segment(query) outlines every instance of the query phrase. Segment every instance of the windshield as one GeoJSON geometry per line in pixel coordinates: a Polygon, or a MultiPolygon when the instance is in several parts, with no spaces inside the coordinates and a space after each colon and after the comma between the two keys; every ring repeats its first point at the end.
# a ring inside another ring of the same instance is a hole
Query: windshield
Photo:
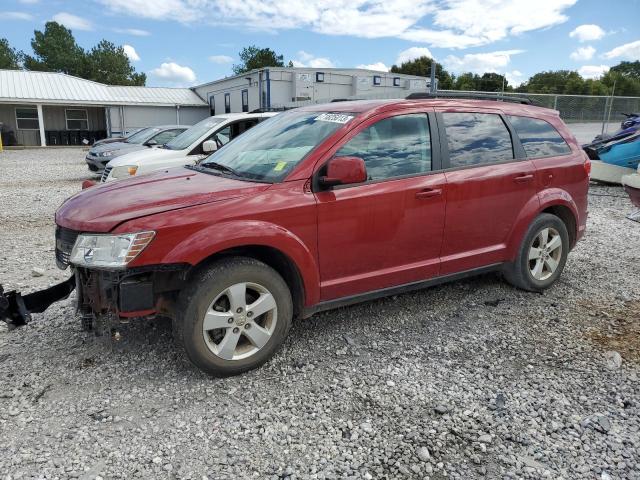
{"type": "Polygon", "coordinates": [[[153,136],[161,130],[158,128],[145,128],[141,130],[126,138],[125,142],[135,144],[142,144],[149,140],[153,136]]]}
{"type": "Polygon", "coordinates": [[[352,119],[354,114],[319,112],[290,111],[274,116],[241,135],[203,161],[200,166],[212,168],[217,164],[232,170],[239,176],[261,181],[275,182],[282,179],[313,149],[330,135],[352,119]]]}
{"type": "Polygon", "coordinates": [[[165,148],[173,150],[182,150],[187,148],[204,135],[213,127],[218,124],[223,122],[224,118],[214,117],[210,117],[199,122],[175,137],[165,145],[165,148]]]}

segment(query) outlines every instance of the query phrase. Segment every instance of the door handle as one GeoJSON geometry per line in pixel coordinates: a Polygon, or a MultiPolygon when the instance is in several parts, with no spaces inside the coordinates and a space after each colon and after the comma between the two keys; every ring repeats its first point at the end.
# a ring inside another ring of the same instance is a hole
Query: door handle
{"type": "Polygon", "coordinates": [[[514,177],[514,181],[518,183],[525,183],[531,181],[534,177],[534,175],[532,174],[524,174],[514,177]]]}
{"type": "Polygon", "coordinates": [[[429,198],[439,196],[441,195],[442,191],[442,190],[438,188],[436,189],[426,189],[418,192],[417,191],[415,195],[417,199],[429,198]]]}

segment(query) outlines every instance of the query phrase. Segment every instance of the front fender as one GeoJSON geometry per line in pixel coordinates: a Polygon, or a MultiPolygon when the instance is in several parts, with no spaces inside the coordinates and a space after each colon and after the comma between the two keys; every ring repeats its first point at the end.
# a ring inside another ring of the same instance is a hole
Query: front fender
{"type": "Polygon", "coordinates": [[[319,287],[320,283],[319,270],[315,254],[309,248],[300,238],[290,231],[280,226],[267,222],[255,220],[251,221],[243,220],[241,221],[229,221],[218,223],[197,231],[184,238],[165,254],[159,263],[165,264],[182,263],[196,265],[215,254],[233,248],[251,246],[262,246],[274,248],[284,254],[294,263],[301,275],[305,293],[305,305],[311,305],[319,302],[319,287]]]}
{"type": "Polygon", "coordinates": [[[517,254],[525,234],[530,224],[538,215],[549,207],[558,206],[563,206],[570,209],[578,226],[578,208],[569,193],[564,190],[557,188],[549,188],[540,192],[529,200],[521,210],[517,220],[514,225],[509,238],[507,253],[507,259],[512,262],[517,254]]]}

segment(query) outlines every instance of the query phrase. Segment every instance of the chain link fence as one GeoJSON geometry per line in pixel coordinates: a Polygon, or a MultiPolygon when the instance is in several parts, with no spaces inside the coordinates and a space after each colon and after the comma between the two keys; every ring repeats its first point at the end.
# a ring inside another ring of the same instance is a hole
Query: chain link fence
{"type": "MultiPolygon", "coordinates": [[[[603,133],[611,133],[620,128],[620,124],[624,118],[623,113],[640,112],[640,97],[569,95],[541,94],[506,92],[500,95],[529,98],[536,105],[560,111],[560,116],[573,132],[580,143],[588,143],[597,135],[603,133]]],[[[341,97],[340,100],[374,99],[385,99],[402,98],[412,92],[406,90],[401,97],[398,93],[376,94],[370,94],[357,96],[341,97]]],[[[278,107],[292,108],[312,104],[328,103],[337,100],[332,98],[293,102],[278,107]]],[[[491,92],[439,90],[447,93],[486,94],[491,92]]]]}

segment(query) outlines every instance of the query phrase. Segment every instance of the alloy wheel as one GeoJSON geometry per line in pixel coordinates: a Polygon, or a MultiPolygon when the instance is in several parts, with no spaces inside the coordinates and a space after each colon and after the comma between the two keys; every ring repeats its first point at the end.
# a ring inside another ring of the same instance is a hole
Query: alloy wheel
{"type": "Polygon", "coordinates": [[[277,321],[277,308],[274,296],[262,285],[247,282],[234,284],[222,292],[211,302],[204,316],[202,326],[204,339],[209,350],[217,356],[225,360],[239,360],[247,358],[258,352],[270,339],[275,329],[277,321]]]}
{"type": "Polygon", "coordinates": [[[550,226],[541,230],[534,238],[530,246],[528,260],[529,270],[534,279],[541,281],[547,280],[555,273],[560,263],[563,248],[562,239],[559,232],[550,226]]]}

